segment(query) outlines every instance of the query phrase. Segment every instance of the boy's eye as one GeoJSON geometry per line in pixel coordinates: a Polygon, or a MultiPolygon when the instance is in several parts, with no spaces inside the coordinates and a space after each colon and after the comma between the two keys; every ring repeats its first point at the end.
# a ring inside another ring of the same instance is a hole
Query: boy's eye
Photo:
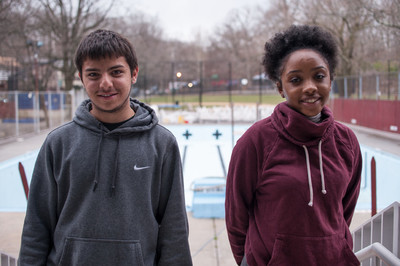
{"type": "Polygon", "coordinates": [[[122,73],[122,71],[120,70],[115,70],[111,73],[114,75],[118,75],[122,73]]]}
{"type": "Polygon", "coordinates": [[[94,78],[98,76],[98,73],[90,72],[92,73],[88,73],[87,76],[91,78],[94,78]]]}

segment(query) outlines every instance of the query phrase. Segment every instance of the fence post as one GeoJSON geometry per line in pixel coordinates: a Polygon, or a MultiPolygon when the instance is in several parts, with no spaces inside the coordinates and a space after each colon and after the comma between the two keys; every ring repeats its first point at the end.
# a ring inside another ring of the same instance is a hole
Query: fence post
{"type": "MultiPolygon", "coordinates": [[[[65,101],[64,97],[66,93],[67,92],[59,92],[60,98],[60,109],[61,121],[62,125],[64,122],[64,118],[65,114],[64,113],[65,105],[64,101],[65,101]]],[[[75,100],[71,99],[71,105],[70,103],[71,109],[76,105],[74,105],[74,101],[75,100]]]]}
{"type": "Polygon", "coordinates": [[[371,162],[371,217],[375,215],[377,212],[377,208],[376,189],[376,162],[374,157],[372,157],[371,162]]]}
{"type": "Polygon", "coordinates": [[[50,128],[54,127],[53,126],[52,119],[51,120],[53,110],[52,101],[52,94],[49,90],[47,93],[48,110],[49,127],[50,128]]]}
{"type": "Polygon", "coordinates": [[[33,105],[34,111],[33,109],[34,115],[34,125],[35,133],[39,133],[40,131],[40,99],[40,95],[38,91],[36,91],[34,95],[34,100],[33,105]]]}
{"type": "Polygon", "coordinates": [[[15,119],[16,135],[18,138],[19,134],[19,107],[18,109],[19,105],[19,101],[18,100],[19,96],[19,92],[17,91],[15,91],[15,102],[14,100],[15,108],[15,119]]]}
{"type": "Polygon", "coordinates": [[[362,77],[360,74],[359,81],[359,99],[362,99],[362,77]]]}
{"type": "Polygon", "coordinates": [[[400,100],[400,71],[398,74],[398,91],[397,100],[400,100]]]}
{"type": "Polygon", "coordinates": [[[379,75],[377,75],[376,78],[376,99],[379,100],[380,96],[379,81],[379,75]]]}
{"type": "Polygon", "coordinates": [[[347,77],[344,77],[344,98],[347,99],[348,97],[348,92],[347,81],[347,77]]]}
{"type": "Polygon", "coordinates": [[[203,63],[201,60],[199,63],[200,72],[199,83],[199,107],[202,107],[202,103],[203,87],[203,63]]]}

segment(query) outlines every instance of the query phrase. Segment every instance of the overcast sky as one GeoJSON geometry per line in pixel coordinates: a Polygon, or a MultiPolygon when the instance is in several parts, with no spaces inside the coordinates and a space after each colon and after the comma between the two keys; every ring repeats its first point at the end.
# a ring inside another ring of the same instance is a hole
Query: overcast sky
{"type": "Polygon", "coordinates": [[[222,24],[226,19],[230,10],[246,7],[265,6],[269,1],[265,0],[184,0],[121,0],[114,3],[120,7],[114,6],[114,11],[119,10],[130,10],[134,11],[137,10],[154,17],[158,18],[160,24],[164,30],[166,37],[174,38],[184,41],[189,41],[193,40],[193,35],[199,32],[204,36],[212,33],[215,27],[222,24]]]}

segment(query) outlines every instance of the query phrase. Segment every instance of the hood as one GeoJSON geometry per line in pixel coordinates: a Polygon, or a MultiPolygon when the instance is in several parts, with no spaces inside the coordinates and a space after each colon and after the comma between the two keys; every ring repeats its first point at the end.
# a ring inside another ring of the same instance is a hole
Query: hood
{"type": "Polygon", "coordinates": [[[289,141],[299,146],[304,146],[302,145],[311,146],[318,145],[319,142],[324,140],[333,134],[334,124],[334,119],[331,111],[327,107],[323,107],[321,113],[322,123],[315,123],[309,120],[307,117],[300,113],[289,107],[285,101],[276,106],[272,116],[272,124],[277,131],[289,141]]]}
{"type": "Polygon", "coordinates": [[[90,99],[86,99],[77,109],[73,121],[81,126],[98,133],[101,133],[113,135],[127,134],[135,132],[139,132],[148,130],[152,128],[158,124],[158,119],[153,109],[147,105],[135,99],[130,99],[130,106],[135,112],[134,118],[129,120],[118,128],[110,132],[108,129],[103,126],[101,122],[96,119],[90,112],[92,108],[92,104],[90,99]]]}

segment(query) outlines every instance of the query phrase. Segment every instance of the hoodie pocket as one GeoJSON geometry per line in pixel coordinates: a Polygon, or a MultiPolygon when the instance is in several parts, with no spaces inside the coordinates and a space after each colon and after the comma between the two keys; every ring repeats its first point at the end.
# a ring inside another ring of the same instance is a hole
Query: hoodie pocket
{"type": "Polygon", "coordinates": [[[65,243],[59,264],[60,266],[73,265],[83,265],[87,266],[94,265],[98,266],[105,265],[137,265],[141,266],[144,265],[143,257],[140,242],[135,240],[120,240],[98,239],[68,237],[65,241],[65,243]]]}
{"type": "Polygon", "coordinates": [[[308,265],[306,266],[319,265],[360,265],[360,263],[348,245],[346,239],[343,238],[336,235],[323,237],[303,237],[283,235],[277,235],[274,245],[271,259],[268,265],[308,265]]]}

